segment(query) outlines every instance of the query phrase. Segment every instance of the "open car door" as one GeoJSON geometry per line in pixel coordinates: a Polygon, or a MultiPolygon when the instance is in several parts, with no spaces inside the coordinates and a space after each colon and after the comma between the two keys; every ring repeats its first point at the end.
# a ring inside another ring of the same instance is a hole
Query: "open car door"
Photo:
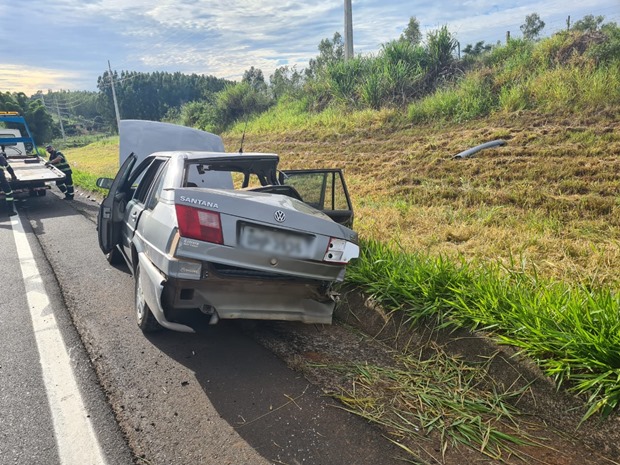
{"type": "Polygon", "coordinates": [[[101,204],[98,217],[98,237],[100,247],[104,254],[110,253],[121,240],[122,225],[127,201],[127,183],[133,168],[136,162],[136,156],[132,153],[124,162],[110,186],[108,195],[101,204]]]}
{"type": "Polygon", "coordinates": [[[303,202],[323,212],[336,222],[350,228],[353,226],[354,213],[342,171],[338,169],[311,169],[307,170],[281,170],[280,180],[281,184],[293,187],[300,195],[303,202]]]}

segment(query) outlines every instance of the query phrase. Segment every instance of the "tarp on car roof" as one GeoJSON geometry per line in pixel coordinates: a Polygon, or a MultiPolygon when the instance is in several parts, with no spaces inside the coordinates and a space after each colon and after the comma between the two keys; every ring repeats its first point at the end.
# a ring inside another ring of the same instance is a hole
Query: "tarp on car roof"
{"type": "Polygon", "coordinates": [[[223,140],[217,135],[196,129],[168,123],[142,120],[121,120],[119,130],[120,141],[119,148],[119,161],[121,166],[126,158],[133,152],[137,158],[136,166],[145,158],[154,152],[169,151],[192,151],[225,152],[223,140]]]}

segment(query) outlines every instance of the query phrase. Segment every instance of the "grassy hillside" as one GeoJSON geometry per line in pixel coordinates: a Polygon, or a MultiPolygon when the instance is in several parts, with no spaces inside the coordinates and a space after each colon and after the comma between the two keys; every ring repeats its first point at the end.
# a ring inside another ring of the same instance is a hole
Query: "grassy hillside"
{"type": "MultiPolygon", "coordinates": [[[[531,271],[569,281],[618,282],[620,226],[620,127],[616,113],[564,116],[542,115],[532,112],[504,113],[466,123],[407,124],[399,128],[381,124],[380,117],[389,118],[389,113],[384,112],[366,120],[358,120],[355,128],[347,128],[345,122],[284,134],[246,134],[244,151],[271,151],[280,154],[284,167],[340,167],[344,169],[356,212],[356,227],[364,238],[396,242],[406,251],[422,251],[434,255],[521,264],[531,271]],[[486,150],[468,159],[452,159],[453,155],[473,146],[495,139],[505,139],[507,146],[486,150]]],[[[226,136],[226,146],[234,151],[238,148],[240,137],[226,136]]]]}

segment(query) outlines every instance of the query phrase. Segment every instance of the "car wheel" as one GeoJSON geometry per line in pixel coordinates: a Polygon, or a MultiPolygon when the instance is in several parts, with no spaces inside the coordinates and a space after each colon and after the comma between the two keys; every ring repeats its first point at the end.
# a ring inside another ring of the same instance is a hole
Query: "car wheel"
{"type": "Polygon", "coordinates": [[[115,265],[121,265],[124,263],[124,259],[122,254],[118,248],[114,247],[107,255],[106,253],[106,258],[109,264],[114,266],[115,265]]]}
{"type": "Polygon", "coordinates": [[[138,263],[135,273],[135,302],[137,321],[138,325],[142,331],[146,333],[159,331],[163,329],[163,328],[157,321],[145,300],[143,290],[140,281],[140,266],[138,263]]]}
{"type": "Polygon", "coordinates": [[[47,191],[47,189],[42,189],[37,191],[37,196],[42,197],[46,195],[47,191]]]}

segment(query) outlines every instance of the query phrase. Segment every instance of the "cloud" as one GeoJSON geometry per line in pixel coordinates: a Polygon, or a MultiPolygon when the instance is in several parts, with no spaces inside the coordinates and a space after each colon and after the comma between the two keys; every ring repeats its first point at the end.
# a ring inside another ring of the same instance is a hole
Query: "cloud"
{"type": "Polygon", "coordinates": [[[0,64],[0,69],[2,69],[0,76],[0,89],[12,89],[23,92],[28,95],[32,95],[38,91],[46,91],[49,89],[80,90],[91,84],[81,80],[78,73],[68,73],[64,70],[58,70],[20,65],[0,64]]]}
{"type": "MultiPolygon", "coordinates": [[[[19,9],[0,6],[0,30],[14,32],[3,36],[0,59],[11,72],[11,79],[4,75],[0,81],[0,90],[21,90],[29,87],[32,80],[28,70],[39,69],[44,77],[38,80],[44,88],[77,88],[95,91],[97,79],[107,68],[108,59],[116,70],[148,72],[160,71],[209,74],[228,79],[239,79],[245,70],[253,66],[261,68],[266,77],[281,65],[303,67],[318,54],[318,45],[321,40],[343,30],[343,3],[332,0],[283,0],[279,2],[257,0],[21,0],[19,9]]],[[[424,0],[414,3],[404,0],[353,0],[354,46],[356,54],[376,53],[384,43],[399,37],[412,15],[418,18],[423,34],[446,24],[462,45],[483,40],[488,44],[504,40],[507,30],[515,37],[520,36],[519,28],[528,13],[537,12],[547,24],[543,33],[547,35],[564,28],[568,14],[576,21],[588,13],[605,15],[608,21],[620,19],[616,0],[591,0],[584,7],[582,0],[551,0],[541,3],[533,0],[501,2],[490,0],[466,0],[460,3],[424,0]]]]}

